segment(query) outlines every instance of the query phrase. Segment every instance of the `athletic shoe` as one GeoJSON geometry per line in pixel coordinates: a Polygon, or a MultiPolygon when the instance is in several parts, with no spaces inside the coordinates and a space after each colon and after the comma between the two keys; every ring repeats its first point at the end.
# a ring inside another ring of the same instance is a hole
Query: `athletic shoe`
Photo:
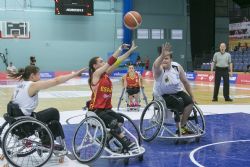
{"type": "Polygon", "coordinates": [[[121,142],[122,146],[123,144],[123,148],[124,152],[128,151],[134,147],[135,145],[136,147],[136,143],[135,142],[131,142],[130,139],[125,136],[121,139],[120,138],[121,142]]]}
{"type": "Polygon", "coordinates": [[[232,102],[233,100],[234,99],[228,98],[226,98],[225,101],[232,102]]]}
{"type": "Polygon", "coordinates": [[[213,98],[212,101],[213,102],[217,102],[219,100],[217,98],[213,98]]]}
{"type": "MultiPolygon", "coordinates": [[[[194,132],[190,130],[185,126],[183,127],[181,127],[181,135],[187,135],[194,134],[194,132]]],[[[176,130],[176,134],[179,134],[179,130],[176,130]]]]}

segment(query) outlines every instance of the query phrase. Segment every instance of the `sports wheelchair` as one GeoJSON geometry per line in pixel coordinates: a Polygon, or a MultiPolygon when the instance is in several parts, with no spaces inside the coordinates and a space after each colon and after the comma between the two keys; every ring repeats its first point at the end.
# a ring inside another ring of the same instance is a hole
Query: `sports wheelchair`
{"type": "Polygon", "coordinates": [[[205,134],[205,121],[203,113],[199,107],[194,103],[193,109],[189,117],[186,125],[188,129],[193,133],[185,136],[181,134],[180,117],[179,112],[173,110],[167,109],[165,101],[161,96],[158,96],[146,106],[141,115],[139,128],[140,134],[143,140],[149,142],[156,138],[156,137],[166,139],[173,139],[177,145],[181,140],[195,139],[196,143],[200,141],[200,137],[205,134]],[[176,125],[178,125],[178,129],[176,132],[176,125]]]}
{"type": "Polygon", "coordinates": [[[123,151],[123,147],[121,143],[115,137],[110,134],[110,129],[106,128],[105,124],[102,119],[99,118],[95,113],[91,111],[87,111],[85,119],[80,122],[75,131],[73,138],[72,146],[73,150],[73,154],[79,162],[84,163],[88,163],[92,162],[98,158],[111,159],[124,159],[124,163],[127,165],[129,162],[129,158],[138,157],[139,161],[142,161],[145,150],[141,145],[141,140],[140,136],[139,131],[136,126],[130,118],[124,114],[118,113],[124,118],[124,122],[122,126],[122,130],[130,140],[137,144],[131,149],[125,152],[123,151]]]}
{"type": "Polygon", "coordinates": [[[0,128],[1,138],[0,138],[2,153],[3,153],[0,157],[1,160],[6,159],[8,163],[3,166],[9,167],[9,163],[16,167],[26,166],[24,167],[38,167],[42,166],[49,160],[53,153],[59,157],[59,162],[62,163],[67,152],[64,141],[61,140],[62,145],[64,146],[64,150],[54,150],[55,147],[54,142],[54,137],[48,126],[33,117],[29,116],[24,116],[16,115],[15,109],[19,109],[17,105],[10,102],[8,105],[7,113],[4,114],[5,121],[0,128]]]}
{"type": "Polygon", "coordinates": [[[144,88],[140,88],[139,97],[139,106],[131,106],[129,105],[130,101],[129,100],[129,96],[126,90],[126,88],[123,88],[121,95],[118,102],[117,111],[123,111],[121,110],[132,111],[140,111],[140,108],[144,108],[148,103],[147,98],[144,91],[144,88]],[[122,101],[124,101],[126,102],[122,104],[122,101]],[[143,99],[143,103],[142,101],[143,99]]]}

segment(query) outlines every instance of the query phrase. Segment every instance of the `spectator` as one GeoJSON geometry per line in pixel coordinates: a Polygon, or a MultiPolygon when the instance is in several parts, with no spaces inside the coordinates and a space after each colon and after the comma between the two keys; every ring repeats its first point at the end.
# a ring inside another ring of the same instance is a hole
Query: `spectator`
{"type": "Polygon", "coordinates": [[[17,70],[15,66],[14,66],[12,62],[10,62],[7,68],[7,73],[15,73],[17,70]]]}
{"type": "Polygon", "coordinates": [[[248,63],[247,68],[245,72],[250,72],[250,63],[249,65],[248,63]]]}
{"type": "Polygon", "coordinates": [[[35,56],[30,56],[30,65],[34,65],[35,67],[36,63],[36,59],[35,56]]]}
{"type": "Polygon", "coordinates": [[[142,62],[141,59],[142,58],[138,55],[136,62],[136,66],[140,66],[142,62]]]}
{"type": "Polygon", "coordinates": [[[149,70],[150,61],[148,57],[147,57],[145,61],[145,69],[148,70],[149,70]]]}
{"type": "Polygon", "coordinates": [[[249,21],[247,17],[244,17],[243,20],[243,22],[248,22],[249,21]]]}

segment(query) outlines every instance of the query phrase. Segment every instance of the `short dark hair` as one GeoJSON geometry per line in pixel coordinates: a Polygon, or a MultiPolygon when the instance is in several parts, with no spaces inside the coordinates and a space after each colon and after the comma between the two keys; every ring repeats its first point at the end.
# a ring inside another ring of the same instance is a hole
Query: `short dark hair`
{"type": "Polygon", "coordinates": [[[30,61],[32,62],[36,62],[36,60],[35,56],[30,56],[30,61]]]}

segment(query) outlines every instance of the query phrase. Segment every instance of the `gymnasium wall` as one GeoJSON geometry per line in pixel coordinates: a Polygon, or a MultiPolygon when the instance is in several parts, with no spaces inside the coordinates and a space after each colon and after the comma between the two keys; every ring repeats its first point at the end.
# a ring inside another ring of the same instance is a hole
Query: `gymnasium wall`
{"type": "MultiPolygon", "coordinates": [[[[101,56],[105,58],[108,51],[113,50],[120,44],[120,40],[115,39],[115,31],[117,27],[121,27],[121,16],[120,12],[121,6],[118,1],[115,5],[112,1],[95,0],[95,16],[91,17],[71,16],[59,16],[54,14],[54,1],[50,0],[32,1],[32,7],[24,9],[19,7],[16,0],[14,0],[12,6],[8,1],[7,10],[4,9],[0,10],[0,20],[5,20],[20,21],[24,20],[30,22],[31,28],[31,39],[27,40],[20,40],[6,39],[0,40],[0,52],[3,52],[6,47],[9,52],[9,61],[13,61],[15,66],[19,67],[24,66],[29,63],[29,58],[31,55],[35,55],[37,60],[37,65],[43,70],[50,70],[54,71],[59,70],[66,70],[77,69],[82,66],[86,66],[89,59],[93,56],[101,56]]],[[[1,62],[1,70],[4,70],[3,64],[1,62]]],[[[4,4],[0,4],[0,8],[4,6],[4,4]]]]}
{"type": "Polygon", "coordinates": [[[217,17],[215,20],[215,50],[218,50],[219,49],[219,45],[221,42],[225,42],[228,43],[229,29],[229,18],[227,17],[217,17]]]}
{"type": "MultiPolygon", "coordinates": [[[[95,11],[94,16],[90,17],[72,16],[59,16],[54,14],[54,0],[34,0],[26,1],[26,7],[22,6],[24,0],[4,0],[0,2],[0,21],[26,21],[30,22],[31,28],[31,37],[29,40],[21,39],[17,40],[13,39],[0,39],[0,52],[4,53],[4,49],[7,48],[9,53],[8,60],[13,62],[16,67],[22,67],[29,64],[29,57],[33,55],[36,56],[38,66],[44,71],[65,71],[75,69],[88,65],[88,60],[94,56],[99,56],[106,58],[107,53],[117,48],[120,44],[121,40],[116,38],[116,28],[122,28],[122,0],[95,0],[94,5],[95,11]]],[[[154,0],[134,0],[134,9],[142,13],[143,21],[141,28],[165,28],[165,39],[161,40],[149,39],[145,40],[139,39],[135,41],[139,46],[138,50],[142,58],[149,56],[151,60],[151,66],[157,55],[156,48],[167,40],[173,45],[174,56],[174,60],[180,62],[186,69],[187,63],[191,61],[190,51],[189,24],[188,18],[186,14],[185,0],[154,0]],[[170,40],[170,29],[183,29],[183,40],[170,40]]],[[[5,70],[4,64],[0,61],[0,72],[5,70]]]]}
{"type": "Polygon", "coordinates": [[[143,0],[143,4],[141,0],[135,0],[134,6],[136,10],[143,14],[143,22],[141,28],[161,28],[165,29],[165,39],[161,40],[137,40],[138,46],[143,46],[138,49],[142,56],[151,56],[151,63],[157,56],[157,46],[159,46],[166,41],[170,42],[173,46],[173,51],[174,51],[173,55],[174,61],[176,61],[183,65],[184,68],[187,69],[188,62],[192,61],[191,60],[190,44],[189,25],[189,19],[186,13],[186,0],[158,0],[154,1],[150,0],[143,0]],[[183,40],[171,40],[171,29],[179,29],[183,30],[183,40]]]}

